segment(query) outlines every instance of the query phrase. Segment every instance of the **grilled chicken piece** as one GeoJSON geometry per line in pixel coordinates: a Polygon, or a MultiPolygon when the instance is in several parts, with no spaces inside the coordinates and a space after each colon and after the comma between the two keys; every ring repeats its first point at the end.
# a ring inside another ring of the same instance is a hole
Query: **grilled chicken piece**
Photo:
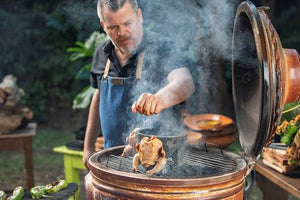
{"type": "Polygon", "coordinates": [[[130,156],[134,156],[136,152],[134,148],[135,144],[135,134],[138,129],[139,131],[139,128],[136,128],[130,133],[129,137],[126,138],[126,142],[127,144],[123,151],[122,155],[120,156],[125,157],[130,156]]]}
{"type": "Polygon", "coordinates": [[[137,152],[133,158],[132,169],[133,172],[136,172],[138,164],[142,164],[142,166],[146,168],[150,166],[154,166],[152,169],[147,171],[147,174],[151,175],[152,174],[160,172],[164,167],[167,161],[165,151],[164,151],[162,142],[155,136],[151,135],[153,136],[149,139],[148,137],[144,137],[141,141],[140,143],[136,144],[136,150],[137,152]]]}

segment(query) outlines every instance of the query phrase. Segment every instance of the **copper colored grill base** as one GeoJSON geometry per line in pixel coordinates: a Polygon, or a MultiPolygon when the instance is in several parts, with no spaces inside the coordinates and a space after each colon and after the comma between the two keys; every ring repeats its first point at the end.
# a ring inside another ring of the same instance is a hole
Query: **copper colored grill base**
{"type": "MultiPolygon", "coordinates": [[[[205,152],[207,157],[201,159],[201,156],[195,158],[198,167],[208,166],[216,164],[211,168],[218,169],[216,173],[212,173],[192,176],[166,177],[162,175],[150,176],[145,175],[143,169],[136,173],[129,172],[126,163],[120,164],[118,160],[116,165],[106,167],[106,162],[110,156],[114,157],[109,159],[120,159],[119,156],[125,147],[123,146],[104,150],[91,156],[88,163],[90,171],[86,178],[86,191],[88,199],[173,199],[171,200],[180,199],[243,199],[243,190],[245,182],[244,176],[247,169],[247,165],[245,160],[236,154],[227,152],[220,153],[218,157],[214,157],[214,153],[205,152]],[[223,158],[228,160],[228,167],[226,164],[218,166],[218,160],[223,158]],[[202,162],[209,162],[205,164],[202,162]]],[[[201,155],[201,151],[199,151],[197,155],[201,155]]],[[[184,159],[187,159],[185,155],[184,159]]]]}

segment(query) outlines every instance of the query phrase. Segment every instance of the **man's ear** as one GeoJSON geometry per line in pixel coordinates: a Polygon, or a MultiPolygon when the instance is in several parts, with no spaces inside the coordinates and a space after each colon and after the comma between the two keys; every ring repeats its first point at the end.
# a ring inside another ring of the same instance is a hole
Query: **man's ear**
{"type": "Polygon", "coordinates": [[[103,29],[105,29],[104,25],[105,27],[105,25],[103,21],[101,20],[100,19],[100,23],[103,29]]]}
{"type": "Polygon", "coordinates": [[[143,16],[142,11],[139,7],[138,12],[138,16],[141,21],[142,24],[143,21],[143,16]]]}

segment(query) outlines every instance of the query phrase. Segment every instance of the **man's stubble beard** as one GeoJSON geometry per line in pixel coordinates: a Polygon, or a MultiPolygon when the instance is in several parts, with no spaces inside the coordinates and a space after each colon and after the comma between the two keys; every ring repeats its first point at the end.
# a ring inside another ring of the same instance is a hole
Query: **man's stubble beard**
{"type": "Polygon", "coordinates": [[[114,46],[122,53],[125,54],[129,54],[130,55],[134,53],[136,51],[137,47],[134,45],[132,45],[126,48],[124,48],[121,46],[116,45],[113,41],[114,46]]]}

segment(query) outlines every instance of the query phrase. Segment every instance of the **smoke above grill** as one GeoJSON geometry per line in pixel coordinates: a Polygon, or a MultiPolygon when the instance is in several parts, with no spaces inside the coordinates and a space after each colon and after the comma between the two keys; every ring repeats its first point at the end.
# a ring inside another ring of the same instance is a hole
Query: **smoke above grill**
{"type": "Polygon", "coordinates": [[[194,79],[197,90],[188,102],[191,114],[206,113],[223,113],[229,116],[233,116],[231,103],[232,103],[230,87],[231,81],[231,68],[230,64],[231,58],[231,44],[234,14],[239,1],[225,0],[220,1],[216,0],[209,1],[197,0],[178,0],[180,1],[167,0],[162,2],[158,0],[150,1],[140,0],[144,16],[144,23],[146,28],[149,24],[152,30],[172,38],[176,42],[177,46],[186,59],[185,65],[190,68],[194,79]]]}
{"type": "MultiPolygon", "coordinates": [[[[171,0],[167,0],[163,2],[156,0],[150,1],[140,0],[140,3],[144,18],[144,27],[162,35],[170,37],[175,42],[178,49],[183,58],[183,64],[190,69],[197,89],[190,99],[184,105],[176,106],[175,110],[181,109],[183,106],[187,106],[189,114],[208,113],[223,113],[232,117],[233,113],[230,86],[226,85],[231,83],[231,76],[229,59],[231,59],[231,41],[235,8],[237,4],[233,1],[226,0],[220,1],[214,0],[210,1],[186,0],[175,1],[171,0]],[[226,72],[229,79],[225,81],[226,72]],[[228,65],[225,66],[226,61],[228,65]]],[[[163,126],[167,128],[174,128],[180,129],[180,116],[172,114],[172,109],[169,109],[160,114],[148,117],[134,115],[133,119],[127,119],[130,131],[137,127],[141,128],[158,127],[163,126]]],[[[145,80],[135,86],[132,96],[139,97],[143,92],[152,93],[156,93],[158,89],[167,84],[167,80],[149,81],[145,80]]],[[[143,74],[151,75],[151,80],[156,80],[157,73],[152,69],[143,68],[143,74]]],[[[152,55],[147,54],[146,57],[150,60],[158,60],[152,55]]],[[[129,133],[124,133],[123,140],[127,137],[129,133]]],[[[175,55],[169,59],[177,59],[175,55]]]]}
{"type": "MultiPolygon", "coordinates": [[[[166,0],[162,1],[158,0],[137,0],[143,12],[144,27],[158,33],[169,37],[174,40],[180,52],[185,58],[185,66],[189,68],[193,76],[196,87],[196,91],[193,95],[187,102],[188,110],[191,114],[206,113],[221,113],[234,118],[230,84],[231,84],[231,71],[230,67],[231,53],[231,41],[233,25],[233,20],[236,8],[239,2],[238,0],[212,0],[208,1],[204,0],[166,0]]],[[[163,114],[151,117],[143,118],[139,124],[140,128],[152,127],[156,127],[158,123],[163,120],[166,127],[180,128],[180,124],[178,124],[178,116],[174,116],[170,114],[163,114]]],[[[70,10],[66,10],[72,20],[81,20],[80,16],[89,14],[94,11],[95,21],[99,21],[96,15],[96,5],[90,1],[78,8],[75,7],[70,10]]],[[[146,82],[142,85],[138,85],[133,95],[137,96],[144,92],[153,92],[153,88],[161,87],[167,83],[165,82],[160,82],[155,85],[146,82]]],[[[131,131],[136,127],[133,120],[127,120],[131,131]]],[[[144,73],[156,77],[155,72],[143,68],[144,73]]],[[[129,134],[127,131],[122,138],[125,139],[129,134]]],[[[147,55],[151,59],[155,59],[151,55],[147,55]]]]}

